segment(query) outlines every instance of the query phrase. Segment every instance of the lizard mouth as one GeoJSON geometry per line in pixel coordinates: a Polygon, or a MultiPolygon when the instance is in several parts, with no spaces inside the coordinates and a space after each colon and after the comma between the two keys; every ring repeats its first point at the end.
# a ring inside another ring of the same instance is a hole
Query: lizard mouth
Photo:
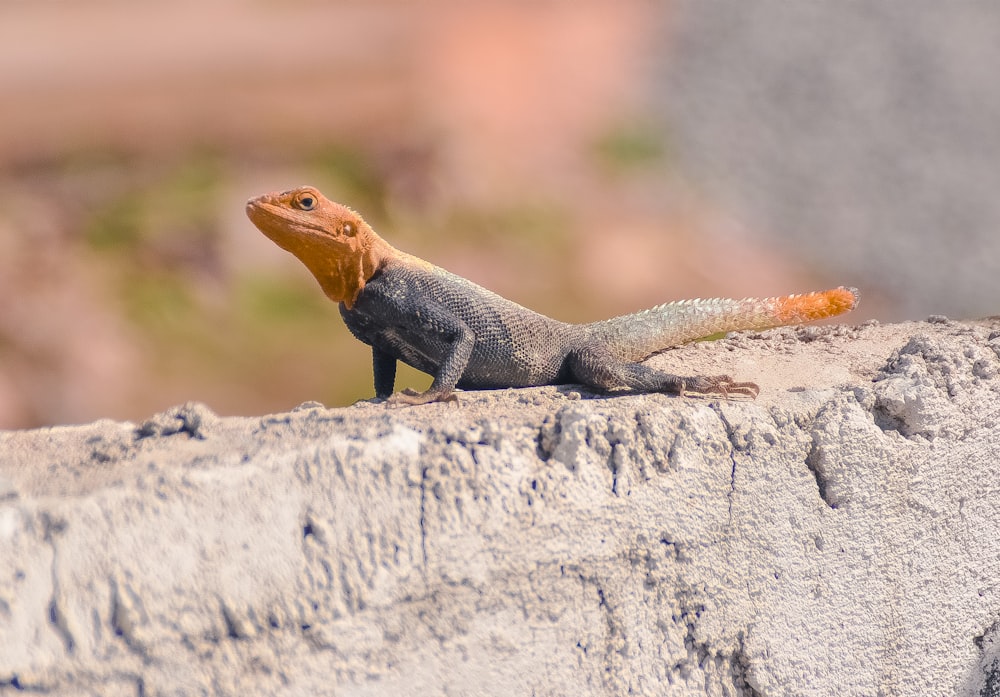
{"type": "Polygon", "coordinates": [[[280,212],[281,208],[277,205],[271,202],[265,197],[250,198],[246,204],[246,213],[249,219],[256,224],[268,221],[270,219],[281,218],[280,212]]]}
{"type": "Polygon", "coordinates": [[[290,235],[314,235],[318,234],[326,236],[326,231],[321,223],[304,219],[302,215],[295,215],[286,207],[272,201],[267,197],[258,197],[247,200],[245,211],[248,217],[258,229],[275,242],[290,235]]]}

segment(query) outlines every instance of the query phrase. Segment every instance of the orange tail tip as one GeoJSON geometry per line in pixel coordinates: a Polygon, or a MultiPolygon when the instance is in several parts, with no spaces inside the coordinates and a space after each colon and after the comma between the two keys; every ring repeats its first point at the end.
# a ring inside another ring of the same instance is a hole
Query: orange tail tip
{"type": "Polygon", "coordinates": [[[839,287],[830,290],[798,295],[792,295],[776,299],[776,313],[782,324],[791,324],[811,321],[840,315],[855,308],[859,300],[859,294],[856,288],[839,287]]]}

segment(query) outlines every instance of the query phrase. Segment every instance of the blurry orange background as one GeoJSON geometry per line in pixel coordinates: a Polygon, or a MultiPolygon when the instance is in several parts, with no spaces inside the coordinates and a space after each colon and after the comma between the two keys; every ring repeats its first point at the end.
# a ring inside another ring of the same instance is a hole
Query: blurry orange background
{"type": "MultiPolygon", "coordinates": [[[[309,399],[339,406],[372,395],[369,350],[352,339],[305,269],[257,232],[242,213],[247,197],[308,183],[360,211],[388,241],[530,307],[568,321],[594,320],[681,297],[793,293],[851,281],[804,262],[788,247],[768,241],[704,194],[676,156],[676,135],[656,105],[666,97],[652,76],[669,58],[678,23],[670,4],[637,0],[512,3],[507,1],[406,3],[189,1],[151,4],[109,0],[85,3],[37,2],[0,4],[0,427],[11,428],[112,418],[139,419],[178,402],[198,399],[224,415],[284,410],[309,399]]],[[[428,378],[412,371],[402,373],[397,387],[427,385],[428,378]]],[[[864,317],[892,308],[875,293],[864,317]]]]}

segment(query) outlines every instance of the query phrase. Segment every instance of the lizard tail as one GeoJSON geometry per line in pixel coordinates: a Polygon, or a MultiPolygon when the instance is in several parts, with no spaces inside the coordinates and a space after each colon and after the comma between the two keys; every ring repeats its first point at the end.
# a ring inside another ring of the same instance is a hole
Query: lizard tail
{"type": "Polygon", "coordinates": [[[792,325],[835,316],[853,310],[859,300],[858,292],[855,288],[839,287],[831,290],[763,299],[755,298],[735,299],[706,299],[686,300],[668,303],[635,313],[585,325],[586,330],[610,347],[617,356],[626,361],[640,361],[656,352],[688,342],[734,331],[749,330],[762,330],[779,326],[792,325]]]}

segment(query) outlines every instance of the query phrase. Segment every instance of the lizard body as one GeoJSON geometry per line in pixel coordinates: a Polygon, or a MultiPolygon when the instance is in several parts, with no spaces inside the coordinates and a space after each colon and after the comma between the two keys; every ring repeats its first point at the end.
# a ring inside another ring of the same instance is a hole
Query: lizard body
{"type": "Polygon", "coordinates": [[[728,376],[677,376],[641,363],[652,354],[689,341],[731,331],[764,329],[834,316],[853,309],[858,299],[857,290],[843,287],[821,292],[765,299],[680,301],[590,324],[567,324],[527,309],[472,282],[398,250],[378,236],[355,211],[329,200],[311,186],[293,190],[262,195],[247,202],[247,216],[266,236],[304,262],[329,299],[339,303],[341,315],[354,336],[372,347],[375,396],[401,403],[415,404],[453,399],[454,388],[479,389],[578,383],[603,391],[622,389],[646,392],[738,394],[753,397],[760,391],[754,383],[735,381],[728,376]],[[393,393],[397,360],[434,376],[431,387],[423,393],[393,393]]]}

